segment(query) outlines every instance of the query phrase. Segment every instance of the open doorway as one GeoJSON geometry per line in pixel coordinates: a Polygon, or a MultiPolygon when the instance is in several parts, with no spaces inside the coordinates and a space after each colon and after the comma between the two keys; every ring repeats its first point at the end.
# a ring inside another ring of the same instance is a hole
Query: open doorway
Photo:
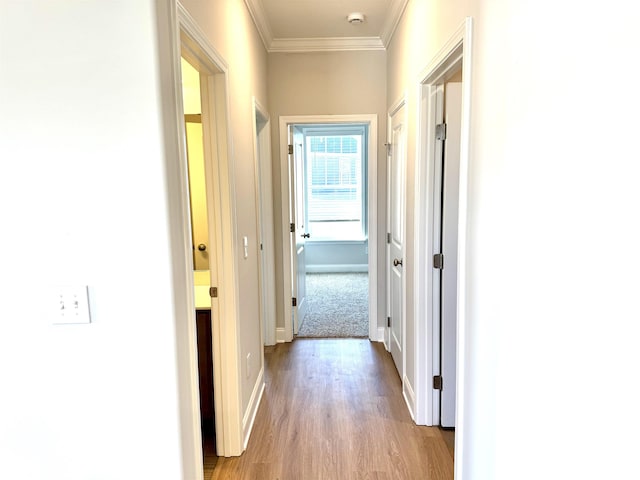
{"type": "Polygon", "coordinates": [[[442,435],[454,457],[456,479],[465,475],[459,452],[464,442],[465,393],[467,352],[465,347],[467,330],[465,313],[467,190],[467,175],[469,160],[472,51],[471,45],[472,20],[468,17],[421,74],[419,103],[418,144],[415,183],[415,226],[416,236],[415,261],[420,267],[416,270],[415,287],[418,294],[414,300],[416,323],[416,335],[419,340],[416,360],[415,419],[417,424],[440,426],[442,435]]]}
{"type": "Polygon", "coordinates": [[[215,430],[215,452],[220,456],[234,456],[242,454],[244,437],[240,399],[240,377],[236,360],[238,354],[236,268],[233,247],[234,200],[232,195],[233,181],[230,173],[228,149],[229,142],[227,88],[227,66],[186,11],[178,4],[176,22],[168,22],[174,47],[171,64],[163,65],[171,73],[172,83],[166,87],[171,97],[166,103],[172,118],[166,118],[165,132],[175,143],[175,153],[170,159],[167,180],[170,189],[171,217],[175,225],[172,234],[176,246],[173,252],[176,280],[174,285],[177,320],[180,397],[181,436],[183,444],[183,462],[186,478],[202,479],[205,453],[203,434],[215,430]],[[188,157],[194,158],[195,150],[187,149],[187,142],[196,138],[201,147],[204,169],[204,196],[206,203],[207,238],[201,240],[192,228],[194,204],[189,194],[196,186],[188,182],[195,176],[189,169],[188,157]],[[193,74],[199,81],[200,114],[190,112],[183,95],[182,86],[184,61],[197,72],[193,74]],[[202,386],[199,371],[210,370],[206,382],[212,386],[202,386]],[[206,348],[207,355],[199,355],[198,342],[206,348]],[[199,311],[206,311],[208,318],[203,321],[199,311]],[[208,261],[208,270],[200,261],[206,257],[208,261]],[[207,407],[201,406],[201,399],[206,400],[207,407]],[[213,416],[209,408],[213,400],[213,416]],[[196,328],[203,324],[205,329],[196,328]]]}
{"type": "Polygon", "coordinates": [[[283,198],[289,199],[288,209],[283,212],[283,225],[288,231],[283,241],[285,245],[285,305],[291,314],[285,313],[285,320],[290,320],[290,336],[284,340],[290,340],[296,335],[302,337],[367,337],[377,341],[376,286],[376,169],[377,165],[376,138],[377,120],[375,116],[332,117],[281,117],[281,140],[284,139],[282,173],[283,198]]]}
{"type": "Polygon", "coordinates": [[[274,228],[272,178],[271,173],[272,163],[270,139],[271,135],[271,124],[268,112],[254,97],[253,102],[254,151],[255,171],[257,224],[259,243],[260,263],[259,261],[260,280],[259,284],[263,343],[268,346],[276,344],[276,298],[274,228]]]}
{"type": "Polygon", "coordinates": [[[207,188],[203,136],[200,72],[185,59],[181,57],[182,90],[189,186],[190,220],[194,273],[194,283],[196,318],[198,376],[203,463],[205,476],[213,470],[217,461],[213,371],[213,340],[211,322],[211,298],[209,294],[210,276],[209,250],[210,246],[207,201],[207,188]]]}
{"type": "Polygon", "coordinates": [[[458,222],[461,114],[462,90],[462,72],[460,67],[436,86],[436,93],[435,97],[437,117],[436,131],[437,153],[435,158],[433,191],[434,195],[433,237],[434,255],[433,282],[434,354],[434,402],[439,410],[433,413],[452,449],[455,442],[456,384],[456,345],[458,298],[457,273],[458,255],[458,222]]]}
{"type": "Polygon", "coordinates": [[[297,337],[368,337],[368,276],[367,167],[368,161],[367,150],[368,124],[318,124],[293,126],[294,132],[298,129],[300,146],[294,140],[294,154],[301,151],[302,159],[295,167],[300,167],[295,176],[296,206],[298,221],[304,232],[306,243],[303,265],[298,264],[298,273],[306,277],[297,281],[304,289],[298,288],[299,303],[297,337]]]}

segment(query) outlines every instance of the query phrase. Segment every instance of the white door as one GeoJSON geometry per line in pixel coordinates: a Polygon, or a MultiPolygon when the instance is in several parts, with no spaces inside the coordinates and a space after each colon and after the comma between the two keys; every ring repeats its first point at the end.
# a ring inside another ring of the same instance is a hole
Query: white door
{"type": "Polygon", "coordinates": [[[443,257],[443,267],[441,271],[441,373],[442,379],[440,424],[444,427],[455,427],[456,386],[456,343],[457,309],[457,271],[458,225],[459,173],[462,83],[447,83],[444,88],[444,121],[446,125],[446,136],[443,147],[442,180],[442,214],[441,241],[443,257]]]}
{"type": "Polygon", "coordinates": [[[403,359],[404,343],[404,245],[405,181],[406,147],[406,109],[404,102],[399,106],[391,111],[389,119],[388,152],[387,192],[388,197],[387,240],[387,275],[389,332],[388,345],[397,369],[402,380],[404,373],[404,363],[403,359]]]}
{"type": "Polygon", "coordinates": [[[306,311],[306,277],[305,240],[310,237],[306,230],[305,191],[305,177],[303,136],[299,129],[294,126],[289,126],[289,141],[290,149],[289,160],[290,188],[291,196],[290,201],[291,247],[292,257],[291,261],[292,295],[293,299],[292,316],[293,331],[294,335],[298,333],[299,325],[304,318],[306,311]]]}
{"type": "Polygon", "coordinates": [[[192,241],[194,270],[209,271],[209,232],[207,206],[207,192],[205,166],[203,142],[203,128],[200,114],[186,114],[185,119],[186,149],[188,162],[191,217],[192,241]]]}

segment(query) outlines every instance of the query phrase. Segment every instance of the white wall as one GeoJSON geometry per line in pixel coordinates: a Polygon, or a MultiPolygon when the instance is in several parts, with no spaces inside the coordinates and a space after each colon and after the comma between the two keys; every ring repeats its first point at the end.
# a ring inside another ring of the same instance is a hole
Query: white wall
{"type": "MultiPolygon", "coordinates": [[[[638,53],[637,12],[626,2],[590,3],[512,0],[438,2],[412,0],[389,50],[388,103],[392,103],[405,88],[410,92],[410,125],[415,125],[417,76],[468,14],[475,18],[471,156],[469,176],[468,258],[466,315],[468,324],[465,368],[468,374],[463,425],[465,442],[457,447],[463,479],[634,478],[640,473],[635,457],[635,433],[640,426],[636,367],[640,362],[637,346],[639,312],[636,298],[640,235],[636,219],[640,198],[637,136],[640,70],[630,67],[638,53]],[[617,79],[620,67],[626,72],[624,84],[617,79]]],[[[412,225],[413,191],[408,188],[408,214],[412,225]]],[[[415,154],[409,149],[409,175],[415,162],[415,154]]],[[[409,143],[415,146],[416,132],[410,126],[409,143]]],[[[412,265],[413,245],[409,245],[407,258],[412,265]]],[[[408,310],[409,331],[415,321],[408,310]]],[[[409,282],[409,296],[417,295],[409,282]]]]}
{"type": "MultiPolygon", "coordinates": [[[[175,227],[183,210],[175,203],[177,156],[177,114],[172,103],[172,40],[169,35],[171,2],[52,2],[33,1],[0,3],[0,159],[0,211],[3,224],[0,283],[3,309],[0,319],[0,375],[3,393],[0,403],[0,477],[65,479],[196,478],[198,446],[187,422],[191,415],[188,344],[194,342],[183,311],[185,286],[175,283],[186,269],[187,257],[175,256],[183,240],[175,227]],[[94,322],[88,326],[53,326],[58,302],[49,300],[48,285],[91,285],[94,296],[94,322]]],[[[229,59],[232,142],[231,159],[238,184],[237,236],[249,236],[250,257],[238,261],[238,275],[244,294],[240,307],[240,355],[252,354],[253,366],[249,376],[243,375],[242,402],[246,409],[263,359],[258,309],[251,95],[266,105],[266,54],[242,0],[219,2],[190,2],[187,6],[223,56],[229,59]]]]}
{"type": "Polygon", "coordinates": [[[0,477],[10,479],[87,479],[182,478],[176,362],[176,343],[167,198],[158,77],[155,2],[142,0],[134,2],[59,2],[33,1],[0,3],[0,209],[3,233],[0,242],[0,296],[3,302],[0,317],[0,477]],[[58,303],[47,295],[49,285],[92,285],[95,303],[94,323],[88,325],[52,326],[58,303]]]}
{"type": "Polygon", "coordinates": [[[305,260],[307,268],[307,272],[313,273],[334,272],[368,272],[368,246],[366,242],[337,242],[306,242],[305,255],[305,260]]]}
{"type": "MultiPolygon", "coordinates": [[[[385,218],[386,161],[384,144],[386,136],[386,81],[385,77],[386,51],[370,51],[365,52],[271,53],[268,59],[269,110],[274,119],[287,115],[323,115],[378,114],[378,213],[380,220],[385,218]]],[[[277,127],[272,129],[272,147],[274,190],[274,218],[279,219],[282,211],[280,167],[279,134],[277,127]]],[[[284,327],[282,297],[282,242],[280,236],[276,235],[276,244],[277,327],[284,327]]],[[[378,243],[379,247],[378,258],[379,271],[378,312],[384,312],[384,222],[379,222],[378,243]]],[[[280,226],[276,224],[276,231],[280,230],[280,226]]]]}

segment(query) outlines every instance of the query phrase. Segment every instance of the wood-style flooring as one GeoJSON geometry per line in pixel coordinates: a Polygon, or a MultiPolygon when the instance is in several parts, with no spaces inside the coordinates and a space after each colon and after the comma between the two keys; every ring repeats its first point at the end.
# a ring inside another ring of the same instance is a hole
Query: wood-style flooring
{"type": "Polygon", "coordinates": [[[266,389],[259,408],[247,450],[241,457],[219,458],[211,479],[300,480],[328,479],[333,480],[400,480],[404,479],[453,480],[453,455],[439,428],[416,426],[411,419],[402,396],[400,380],[390,356],[381,344],[358,339],[298,339],[293,342],[265,348],[265,369],[266,389]]]}

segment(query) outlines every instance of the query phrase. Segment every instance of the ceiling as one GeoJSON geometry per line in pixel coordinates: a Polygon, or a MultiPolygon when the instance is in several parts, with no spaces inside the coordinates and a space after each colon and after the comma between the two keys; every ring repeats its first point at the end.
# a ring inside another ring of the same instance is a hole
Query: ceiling
{"type": "Polygon", "coordinates": [[[294,52],[350,50],[382,50],[386,49],[406,5],[409,0],[245,0],[267,50],[271,52],[294,52]],[[359,24],[350,24],[346,17],[353,12],[363,13],[365,22],[359,24]]]}

